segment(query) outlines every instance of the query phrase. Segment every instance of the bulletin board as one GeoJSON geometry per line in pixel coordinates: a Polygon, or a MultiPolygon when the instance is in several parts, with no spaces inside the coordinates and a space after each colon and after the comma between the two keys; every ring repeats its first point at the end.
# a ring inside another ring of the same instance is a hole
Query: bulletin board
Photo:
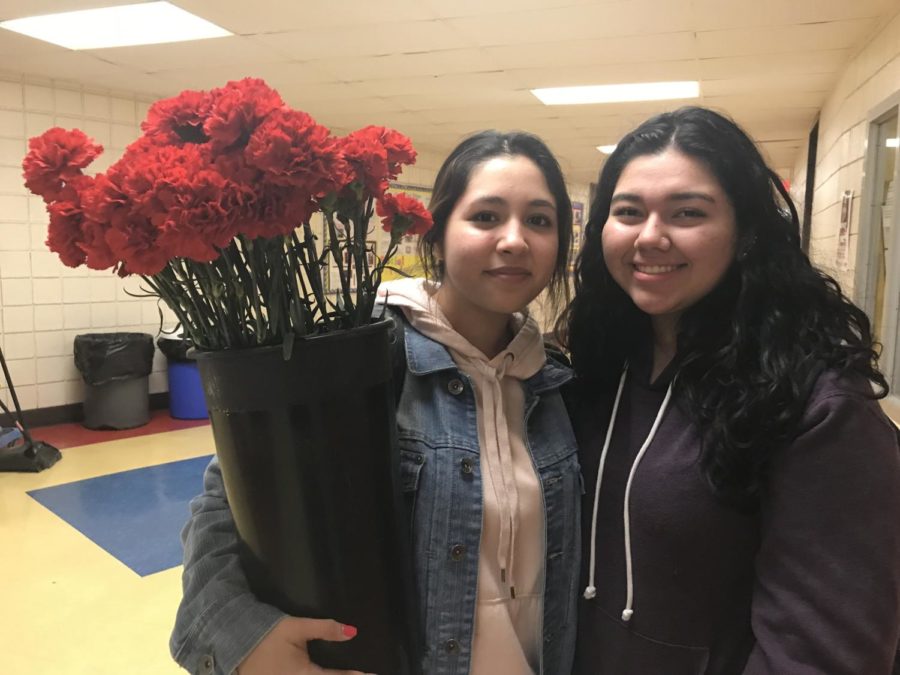
{"type": "MultiPolygon", "coordinates": [[[[415,235],[403,237],[394,256],[389,264],[401,272],[385,269],[382,277],[383,281],[412,276],[424,276],[424,271],[419,261],[417,250],[420,237],[415,235]]],[[[380,257],[386,255],[390,242],[390,233],[383,230],[380,218],[374,213],[369,223],[369,230],[366,243],[374,247],[375,253],[380,257]]],[[[393,193],[403,193],[419,200],[427,207],[431,198],[431,189],[426,187],[395,183],[391,183],[388,192],[393,193]]],[[[341,287],[337,267],[329,256],[324,282],[328,291],[335,292],[341,287]]],[[[328,239],[327,233],[321,213],[316,213],[312,222],[314,231],[321,234],[320,241],[324,247],[328,239]]],[[[374,265],[374,259],[369,258],[370,266],[374,265]]]]}
{"type": "MultiPolygon", "coordinates": [[[[413,276],[424,276],[424,271],[419,260],[417,248],[421,236],[415,235],[413,236],[405,236],[400,243],[397,251],[390,263],[391,267],[401,270],[403,274],[387,269],[383,272],[383,280],[399,279],[406,275],[413,276]]],[[[403,193],[420,201],[427,207],[431,199],[432,189],[425,187],[405,184],[391,183],[389,192],[396,193],[403,193]]],[[[379,256],[383,255],[386,251],[390,241],[390,234],[384,231],[381,226],[380,220],[376,217],[372,219],[375,221],[374,230],[377,236],[376,250],[379,256]]]]}

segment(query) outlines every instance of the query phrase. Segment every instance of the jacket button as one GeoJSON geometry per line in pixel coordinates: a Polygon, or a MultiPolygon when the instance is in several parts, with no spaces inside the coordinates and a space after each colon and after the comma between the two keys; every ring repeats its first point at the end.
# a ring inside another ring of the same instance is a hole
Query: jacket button
{"type": "Polygon", "coordinates": [[[461,544],[456,544],[451,547],[450,552],[450,556],[452,560],[457,561],[461,560],[464,556],[466,551],[466,547],[461,544]]]}
{"type": "Polygon", "coordinates": [[[443,647],[445,651],[449,654],[453,654],[458,652],[460,648],[458,641],[455,639],[449,639],[444,643],[443,647]]]}
{"type": "Polygon", "coordinates": [[[451,379],[448,384],[448,390],[451,394],[455,396],[460,394],[464,391],[464,386],[463,382],[459,379],[451,379]]]}
{"type": "Polygon", "coordinates": [[[212,675],[214,672],[214,661],[212,655],[207,655],[202,658],[201,664],[201,668],[200,673],[203,675],[212,675]]]}
{"type": "Polygon", "coordinates": [[[474,462],[469,458],[465,458],[461,460],[461,472],[468,475],[474,473],[474,462]]]}

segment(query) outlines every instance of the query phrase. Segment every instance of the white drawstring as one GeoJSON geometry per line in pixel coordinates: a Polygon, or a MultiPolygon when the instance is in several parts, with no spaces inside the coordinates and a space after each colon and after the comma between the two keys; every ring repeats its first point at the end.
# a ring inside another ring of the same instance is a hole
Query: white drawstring
{"type": "Polygon", "coordinates": [[[630,495],[633,479],[639,464],[652,441],[660,425],[671,398],[674,382],[674,378],[669,386],[652,427],[644,443],[640,449],[632,465],[625,491],[623,513],[625,544],[627,593],[626,606],[622,613],[622,621],[629,622],[633,615],[633,575],[630,524],[630,495]]]}
{"type": "Polygon", "coordinates": [[[596,594],[595,580],[596,542],[597,519],[600,488],[606,459],[611,440],[614,425],[629,365],[626,363],[620,379],[616,396],[598,466],[592,515],[590,557],[589,578],[589,583],[584,592],[584,599],[593,599],[596,594]]]}
{"type": "MultiPolygon", "coordinates": [[[[623,506],[624,542],[626,561],[626,606],[621,615],[623,621],[628,622],[633,616],[633,592],[634,588],[630,525],[630,494],[633,481],[637,468],[655,436],[670,402],[675,381],[674,377],[671,382],[649,433],[637,454],[631,468],[626,486],[623,506]]],[[[590,548],[589,584],[584,591],[585,600],[596,597],[595,574],[596,552],[596,534],[600,487],[606,458],[609,448],[628,369],[626,362],[619,384],[598,468],[593,507],[590,548]]]]}

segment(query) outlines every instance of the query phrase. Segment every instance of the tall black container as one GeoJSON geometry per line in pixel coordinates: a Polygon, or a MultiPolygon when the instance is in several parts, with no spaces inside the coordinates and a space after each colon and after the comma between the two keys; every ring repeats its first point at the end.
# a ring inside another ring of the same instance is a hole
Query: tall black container
{"type": "Polygon", "coordinates": [[[419,673],[412,567],[399,490],[399,460],[396,448],[395,400],[392,394],[388,323],[382,322],[359,329],[296,341],[291,358],[285,362],[280,346],[217,352],[195,352],[203,384],[226,490],[242,543],[242,561],[253,589],[260,598],[295,616],[329,618],[359,627],[359,635],[346,643],[311,643],[312,660],[326,667],[395,675],[419,673]]]}

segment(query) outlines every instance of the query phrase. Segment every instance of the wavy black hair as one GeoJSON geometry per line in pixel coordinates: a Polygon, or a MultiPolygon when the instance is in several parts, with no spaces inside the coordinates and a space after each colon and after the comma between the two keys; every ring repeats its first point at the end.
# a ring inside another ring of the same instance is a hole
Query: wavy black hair
{"type": "Polygon", "coordinates": [[[651,333],[650,319],[613,280],[603,258],[601,234],[610,212],[611,199],[622,171],[636,157],[661,153],[670,147],[701,162],[715,175],[734,208],[737,230],[735,256],[728,270],[714,289],[682,314],[679,321],[677,343],[679,405],[697,424],[703,440],[699,463],[714,496],[741,510],[755,509],[772,453],[793,437],[815,380],[825,368],[857,373],[873,383],[873,398],[887,395],[887,382],[877,367],[877,349],[866,314],[845,297],[835,279],[813,267],[800,246],[798,213],[780,178],[768,167],[754,143],[736,123],[721,114],[699,107],[687,107],[651,118],[625,136],[603,166],[585,230],[584,244],[576,263],[575,295],[557,327],[569,349],[574,367],[587,391],[616,382],[635,345],[646,340],[651,333]]]}
{"type": "Polygon", "coordinates": [[[468,187],[470,177],[474,169],[490,159],[505,156],[521,156],[530,160],[539,168],[556,203],[558,242],[557,258],[547,291],[555,310],[568,298],[567,270],[569,258],[573,216],[571,203],[562,171],[554,155],[540,137],[524,132],[502,132],[494,130],[485,130],[465,138],[448,156],[437,174],[429,207],[435,224],[419,241],[419,255],[427,276],[441,280],[442,268],[435,255],[444,238],[448,220],[457,203],[468,187]]]}

